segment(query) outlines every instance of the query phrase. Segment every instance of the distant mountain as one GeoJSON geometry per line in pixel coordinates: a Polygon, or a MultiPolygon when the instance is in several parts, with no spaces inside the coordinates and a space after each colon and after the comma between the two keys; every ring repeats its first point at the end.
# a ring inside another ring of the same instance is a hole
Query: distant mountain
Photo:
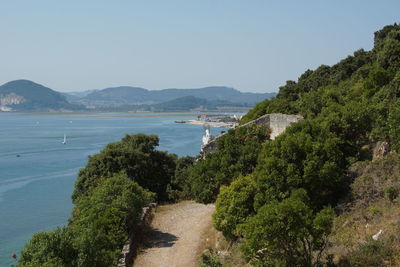
{"type": "Polygon", "coordinates": [[[216,110],[233,109],[233,108],[237,110],[241,108],[249,108],[253,106],[251,105],[241,104],[237,103],[233,103],[229,101],[223,100],[208,100],[192,96],[187,96],[175,99],[165,102],[158,104],[151,105],[151,110],[156,111],[180,111],[197,110],[201,111],[210,110],[216,110]]]}
{"type": "Polygon", "coordinates": [[[97,91],[99,91],[95,89],[93,90],[88,90],[80,92],[76,92],[60,93],[62,94],[66,97],[67,101],[71,102],[76,101],[82,98],[87,96],[89,94],[97,91]]]}
{"type": "Polygon", "coordinates": [[[44,86],[28,80],[16,80],[7,83],[0,86],[0,111],[43,111],[72,110],[83,109],[83,107],[68,102],[62,94],[44,86]]]}
{"type": "Polygon", "coordinates": [[[126,86],[108,88],[101,90],[90,90],[82,92],[60,93],[44,86],[28,80],[15,80],[0,86],[0,111],[69,111],[90,109],[96,111],[179,111],[202,110],[206,111],[215,110],[246,110],[252,107],[256,102],[275,96],[275,93],[243,93],[235,89],[227,87],[208,87],[196,89],[168,89],[151,91],[143,88],[126,86]]]}
{"type": "Polygon", "coordinates": [[[223,101],[227,101],[231,103],[253,105],[261,100],[275,96],[275,93],[267,93],[263,94],[259,93],[243,93],[233,88],[225,87],[208,87],[196,89],[171,89],[155,90],[151,91],[143,88],[126,86],[107,88],[102,90],[98,90],[89,94],[88,95],[77,100],[71,100],[72,102],[82,104],[90,108],[107,107],[116,107],[128,105],[156,104],[190,96],[203,99],[209,101],[214,101],[218,100],[223,101]]]}

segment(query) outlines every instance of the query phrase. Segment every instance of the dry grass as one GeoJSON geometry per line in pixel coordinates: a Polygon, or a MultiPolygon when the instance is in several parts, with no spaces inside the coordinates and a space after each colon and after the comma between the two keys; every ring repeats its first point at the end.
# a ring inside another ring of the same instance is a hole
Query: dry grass
{"type": "MultiPolygon", "coordinates": [[[[250,265],[246,263],[242,254],[240,250],[240,242],[231,242],[225,239],[221,232],[217,231],[210,223],[210,225],[204,236],[204,240],[200,247],[200,254],[205,251],[210,250],[214,252],[220,259],[223,266],[230,267],[250,267],[250,265]]],[[[199,257],[199,265],[201,259],[199,257]]]]}
{"type": "Polygon", "coordinates": [[[352,196],[351,200],[347,205],[348,209],[335,219],[334,224],[333,232],[331,236],[333,247],[329,249],[328,253],[335,255],[335,263],[344,258],[359,257],[381,257],[380,266],[400,266],[400,198],[390,199],[385,192],[385,188],[391,187],[398,191],[400,188],[399,182],[400,172],[400,159],[398,154],[392,154],[383,159],[370,162],[365,162],[354,164],[350,170],[354,173],[356,177],[352,186],[352,196]],[[386,252],[379,256],[375,255],[362,255],[369,250],[365,248],[374,243],[380,250],[386,252]],[[373,241],[372,236],[378,233],[381,229],[382,231],[377,243],[373,241]]]}

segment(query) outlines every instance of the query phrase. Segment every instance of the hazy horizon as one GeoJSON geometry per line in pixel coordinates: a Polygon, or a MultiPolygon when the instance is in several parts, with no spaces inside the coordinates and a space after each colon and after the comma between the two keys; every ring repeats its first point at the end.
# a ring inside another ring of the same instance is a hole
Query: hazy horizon
{"type": "Polygon", "coordinates": [[[383,2],[367,1],[347,1],[323,2],[315,0],[306,2],[290,1],[281,2],[257,0],[253,1],[223,0],[185,1],[181,0],[161,1],[80,1],[56,2],[48,0],[29,1],[23,0],[0,3],[3,13],[0,19],[0,32],[3,37],[0,52],[0,84],[19,79],[28,79],[60,92],[73,92],[122,86],[132,86],[155,90],[167,88],[200,88],[210,86],[223,86],[232,87],[242,92],[255,92],[260,93],[277,92],[279,86],[284,84],[286,80],[294,80],[307,69],[314,69],[322,64],[331,65],[360,49],[370,50],[373,45],[373,33],[386,25],[399,22],[400,2],[391,0],[383,2]]]}

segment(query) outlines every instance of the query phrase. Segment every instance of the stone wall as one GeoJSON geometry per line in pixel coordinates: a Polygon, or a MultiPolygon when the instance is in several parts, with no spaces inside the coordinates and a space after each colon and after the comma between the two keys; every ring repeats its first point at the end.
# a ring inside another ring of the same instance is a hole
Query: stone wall
{"type": "Polygon", "coordinates": [[[258,118],[258,119],[249,122],[241,126],[242,127],[243,127],[254,124],[266,126],[271,130],[270,137],[271,140],[273,140],[279,135],[285,131],[288,126],[292,123],[298,122],[299,121],[303,119],[303,117],[299,115],[290,115],[278,113],[274,113],[272,114],[267,114],[258,118]]]}
{"type": "MultiPolygon", "coordinates": [[[[270,137],[272,141],[279,135],[285,131],[288,126],[292,123],[298,122],[304,118],[299,115],[290,115],[278,113],[274,113],[272,114],[267,114],[258,118],[258,119],[249,122],[237,127],[245,127],[253,124],[262,125],[267,127],[271,130],[270,137]]],[[[226,132],[216,137],[202,148],[201,153],[202,157],[209,153],[217,151],[217,139],[226,134],[226,132]]]]}
{"type": "MultiPolygon", "coordinates": [[[[137,245],[134,238],[135,234],[133,233],[128,239],[125,243],[122,249],[120,258],[119,258],[117,266],[120,267],[128,267],[132,266],[137,246],[137,245]]],[[[143,208],[139,226],[144,227],[149,226],[151,223],[153,213],[152,212],[155,207],[156,207],[156,203],[153,203],[146,207],[143,208]]]]}

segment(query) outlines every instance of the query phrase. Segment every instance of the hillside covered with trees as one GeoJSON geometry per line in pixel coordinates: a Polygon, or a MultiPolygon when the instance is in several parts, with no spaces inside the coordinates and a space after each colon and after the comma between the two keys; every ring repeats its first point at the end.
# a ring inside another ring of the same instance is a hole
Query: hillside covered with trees
{"type": "MultiPolygon", "coordinates": [[[[222,231],[225,237],[240,247],[244,258],[254,266],[322,266],[398,266],[400,258],[399,227],[400,219],[398,196],[399,192],[400,102],[400,25],[394,24],[385,27],[375,33],[374,48],[370,51],[359,50],[333,66],[322,65],[315,70],[308,70],[296,81],[289,81],[281,87],[277,97],[257,104],[242,120],[242,124],[269,113],[301,114],[306,118],[287,129],[285,133],[273,140],[263,143],[253,172],[237,179],[230,185],[221,189],[216,201],[216,212],[213,219],[216,229],[222,231]],[[383,154],[372,155],[383,146],[383,154]],[[390,156],[381,157],[390,150],[390,156]]],[[[216,256],[209,255],[216,262],[225,261],[216,256]]]]}
{"type": "Polygon", "coordinates": [[[305,119],[294,124],[274,140],[269,140],[269,129],[255,125],[231,130],[217,141],[218,152],[208,154],[203,158],[180,157],[156,150],[159,138],[140,134],[127,136],[119,142],[110,144],[98,154],[90,157],[87,166],[79,172],[73,196],[75,207],[68,225],[49,233],[37,233],[25,247],[19,260],[19,266],[113,266],[124,241],[131,231],[141,231],[136,222],[142,207],[154,200],[168,202],[191,199],[204,203],[215,203],[216,211],[213,216],[213,224],[229,243],[226,253],[215,253],[212,248],[202,256],[202,266],[240,266],[247,264],[254,266],[398,266],[400,262],[400,153],[400,25],[394,24],[375,32],[374,47],[371,51],[359,50],[333,66],[322,65],[314,71],[308,70],[296,81],[288,81],[280,90],[276,97],[259,103],[242,119],[241,125],[269,113],[301,114],[305,119]],[[229,261],[231,253],[239,253],[243,263],[229,261]]]}

